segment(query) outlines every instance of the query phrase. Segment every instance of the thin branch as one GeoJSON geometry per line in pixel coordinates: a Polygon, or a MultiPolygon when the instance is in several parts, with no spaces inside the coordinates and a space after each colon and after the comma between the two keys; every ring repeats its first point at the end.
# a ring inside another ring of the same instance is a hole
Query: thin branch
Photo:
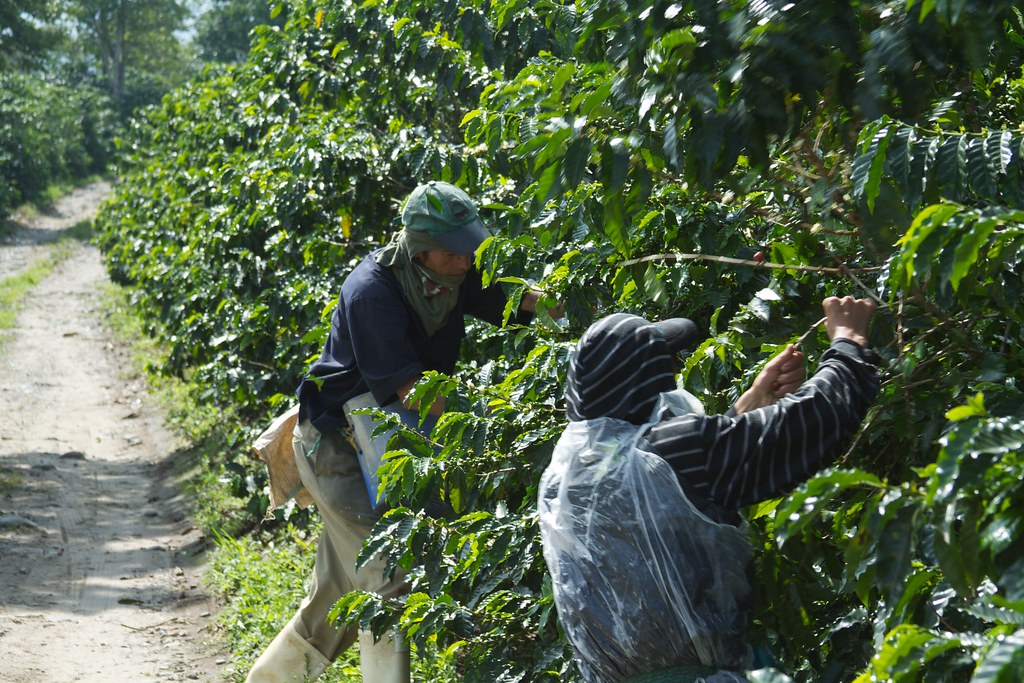
{"type": "MultiPolygon", "coordinates": [[[[956,350],[955,344],[949,344],[930,357],[922,361],[915,366],[911,372],[912,376],[922,369],[944,361],[951,357],[952,352],[956,350]]],[[[882,382],[882,388],[887,387],[895,383],[902,378],[900,374],[893,374],[890,378],[882,382]]],[[[905,390],[913,386],[917,386],[917,383],[905,383],[899,387],[905,390]]],[[[920,380],[917,382],[931,382],[936,380],[930,379],[928,380],[920,380]]],[[[937,326],[933,331],[939,327],[937,326]]]]}
{"type": "Polygon", "coordinates": [[[897,335],[896,335],[898,354],[898,360],[902,361],[903,355],[905,332],[905,318],[904,313],[905,301],[905,297],[901,292],[899,298],[897,316],[897,335]]]}
{"type": "MultiPolygon", "coordinates": [[[[845,266],[837,257],[833,257],[838,266],[844,274],[855,282],[877,305],[880,310],[888,309],[888,304],[880,298],[856,276],[855,272],[845,266]]],[[[856,272],[863,272],[859,270],[856,272]]],[[[880,268],[876,268],[878,271],[880,268]]]]}
{"type": "Polygon", "coordinates": [[[833,182],[833,174],[826,166],[819,153],[821,138],[824,131],[824,126],[818,130],[817,136],[813,143],[806,137],[803,138],[802,151],[805,154],[817,171],[819,176],[833,182]]]}
{"type": "MultiPolygon", "coordinates": [[[[842,230],[823,226],[819,224],[814,224],[803,221],[786,221],[777,213],[767,208],[751,205],[742,205],[742,210],[747,211],[770,222],[788,229],[811,233],[822,233],[845,237],[854,237],[860,234],[859,230],[842,230]]],[[[732,202],[721,192],[707,191],[704,193],[721,204],[728,205],[732,202]]],[[[840,213],[840,218],[847,219],[840,213]]]]}
{"type": "Polygon", "coordinates": [[[800,349],[802,344],[810,334],[811,334],[821,325],[827,321],[827,317],[823,317],[811,325],[797,340],[793,345],[796,349],[800,349]]]}
{"type": "Polygon", "coordinates": [[[135,627],[121,622],[120,625],[131,630],[142,632],[152,629],[161,627],[173,623],[184,623],[181,617],[172,617],[172,618],[143,627],[135,627]]]}
{"type": "Polygon", "coordinates": [[[883,270],[883,266],[857,268],[812,266],[800,264],[785,264],[750,260],[714,255],[686,253],[668,253],[664,254],[658,254],[627,260],[621,263],[620,268],[640,263],[661,260],[700,260],[761,268],[847,275],[852,273],[873,272],[883,270]]]}
{"type": "Polygon", "coordinates": [[[808,180],[816,182],[822,179],[820,176],[810,172],[798,166],[787,164],[781,161],[776,161],[777,167],[787,170],[808,180]]]}
{"type": "Polygon", "coordinates": [[[838,463],[845,466],[848,462],[853,453],[859,445],[864,435],[868,432],[877,416],[881,411],[879,406],[872,406],[867,417],[858,431],[846,452],[841,457],[837,459],[838,463]]]}
{"type": "MultiPolygon", "coordinates": [[[[907,390],[929,385],[937,382],[936,378],[929,378],[931,379],[919,380],[901,385],[900,388],[906,392],[907,390]]],[[[886,382],[884,386],[888,386],[893,382],[895,382],[898,377],[894,376],[890,382],[886,382]]]]}

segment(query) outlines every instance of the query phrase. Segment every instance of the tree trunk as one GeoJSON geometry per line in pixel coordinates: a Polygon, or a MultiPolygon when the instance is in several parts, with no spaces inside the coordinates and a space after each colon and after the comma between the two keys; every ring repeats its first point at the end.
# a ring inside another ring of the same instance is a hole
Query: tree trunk
{"type": "Polygon", "coordinates": [[[120,112],[124,99],[125,65],[125,51],[124,47],[128,9],[125,0],[120,0],[115,3],[100,5],[92,16],[92,29],[96,37],[102,73],[106,82],[116,109],[120,112]]]}
{"type": "Polygon", "coordinates": [[[113,67],[111,85],[112,96],[115,104],[120,110],[124,103],[125,71],[126,62],[125,47],[125,38],[128,7],[128,0],[122,0],[116,4],[116,12],[114,29],[115,33],[112,46],[113,67]]]}
{"type": "Polygon", "coordinates": [[[100,68],[104,79],[110,82],[112,72],[111,57],[109,46],[110,42],[109,35],[107,31],[107,23],[103,15],[103,10],[100,8],[92,18],[92,29],[97,39],[99,46],[98,53],[100,60],[100,68]]]}

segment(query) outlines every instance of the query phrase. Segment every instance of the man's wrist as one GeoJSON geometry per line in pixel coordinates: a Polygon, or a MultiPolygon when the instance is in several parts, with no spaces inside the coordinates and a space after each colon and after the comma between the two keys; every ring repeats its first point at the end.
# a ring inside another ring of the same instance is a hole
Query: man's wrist
{"type": "Polygon", "coordinates": [[[732,407],[733,412],[738,415],[758,409],[772,403],[772,399],[757,390],[753,386],[738,398],[732,407]]]}
{"type": "Polygon", "coordinates": [[[859,333],[848,329],[837,329],[832,336],[832,340],[844,339],[857,344],[864,348],[868,347],[869,343],[865,335],[859,333]]]}
{"type": "Polygon", "coordinates": [[[877,353],[868,346],[859,344],[852,340],[845,338],[837,338],[832,340],[830,347],[830,351],[853,357],[876,366],[880,364],[881,360],[877,353]]]}

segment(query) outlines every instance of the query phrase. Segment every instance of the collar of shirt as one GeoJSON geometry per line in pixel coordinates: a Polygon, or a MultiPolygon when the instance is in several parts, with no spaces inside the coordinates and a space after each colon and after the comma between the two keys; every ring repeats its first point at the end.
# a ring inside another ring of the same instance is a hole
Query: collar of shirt
{"type": "Polygon", "coordinates": [[[434,281],[421,272],[421,281],[423,285],[423,292],[425,297],[432,297],[451,290],[448,288],[434,281]]]}

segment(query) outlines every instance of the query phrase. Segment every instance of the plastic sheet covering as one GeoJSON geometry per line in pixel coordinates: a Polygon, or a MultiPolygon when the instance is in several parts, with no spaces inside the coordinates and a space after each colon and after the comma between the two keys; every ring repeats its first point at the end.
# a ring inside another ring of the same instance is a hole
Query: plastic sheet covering
{"type": "MultiPolygon", "coordinates": [[[[687,499],[671,467],[661,457],[638,449],[638,440],[651,423],[640,427],[611,417],[570,423],[554,450],[552,461],[542,477],[538,508],[545,560],[551,573],[558,616],[574,649],[581,672],[588,683],[615,683],[636,675],[682,665],[711,667],[722,671],[705,679],[709,683],[747,680],[736,672],[750,666],[750,654],[743,638],[749,617],[750,585],[747,574],[751,553],[746,529],[711,521],[687,499]]],[[[696,399],[682,391],[663,392],[652,416],[703,411],[696,399]]]]}

